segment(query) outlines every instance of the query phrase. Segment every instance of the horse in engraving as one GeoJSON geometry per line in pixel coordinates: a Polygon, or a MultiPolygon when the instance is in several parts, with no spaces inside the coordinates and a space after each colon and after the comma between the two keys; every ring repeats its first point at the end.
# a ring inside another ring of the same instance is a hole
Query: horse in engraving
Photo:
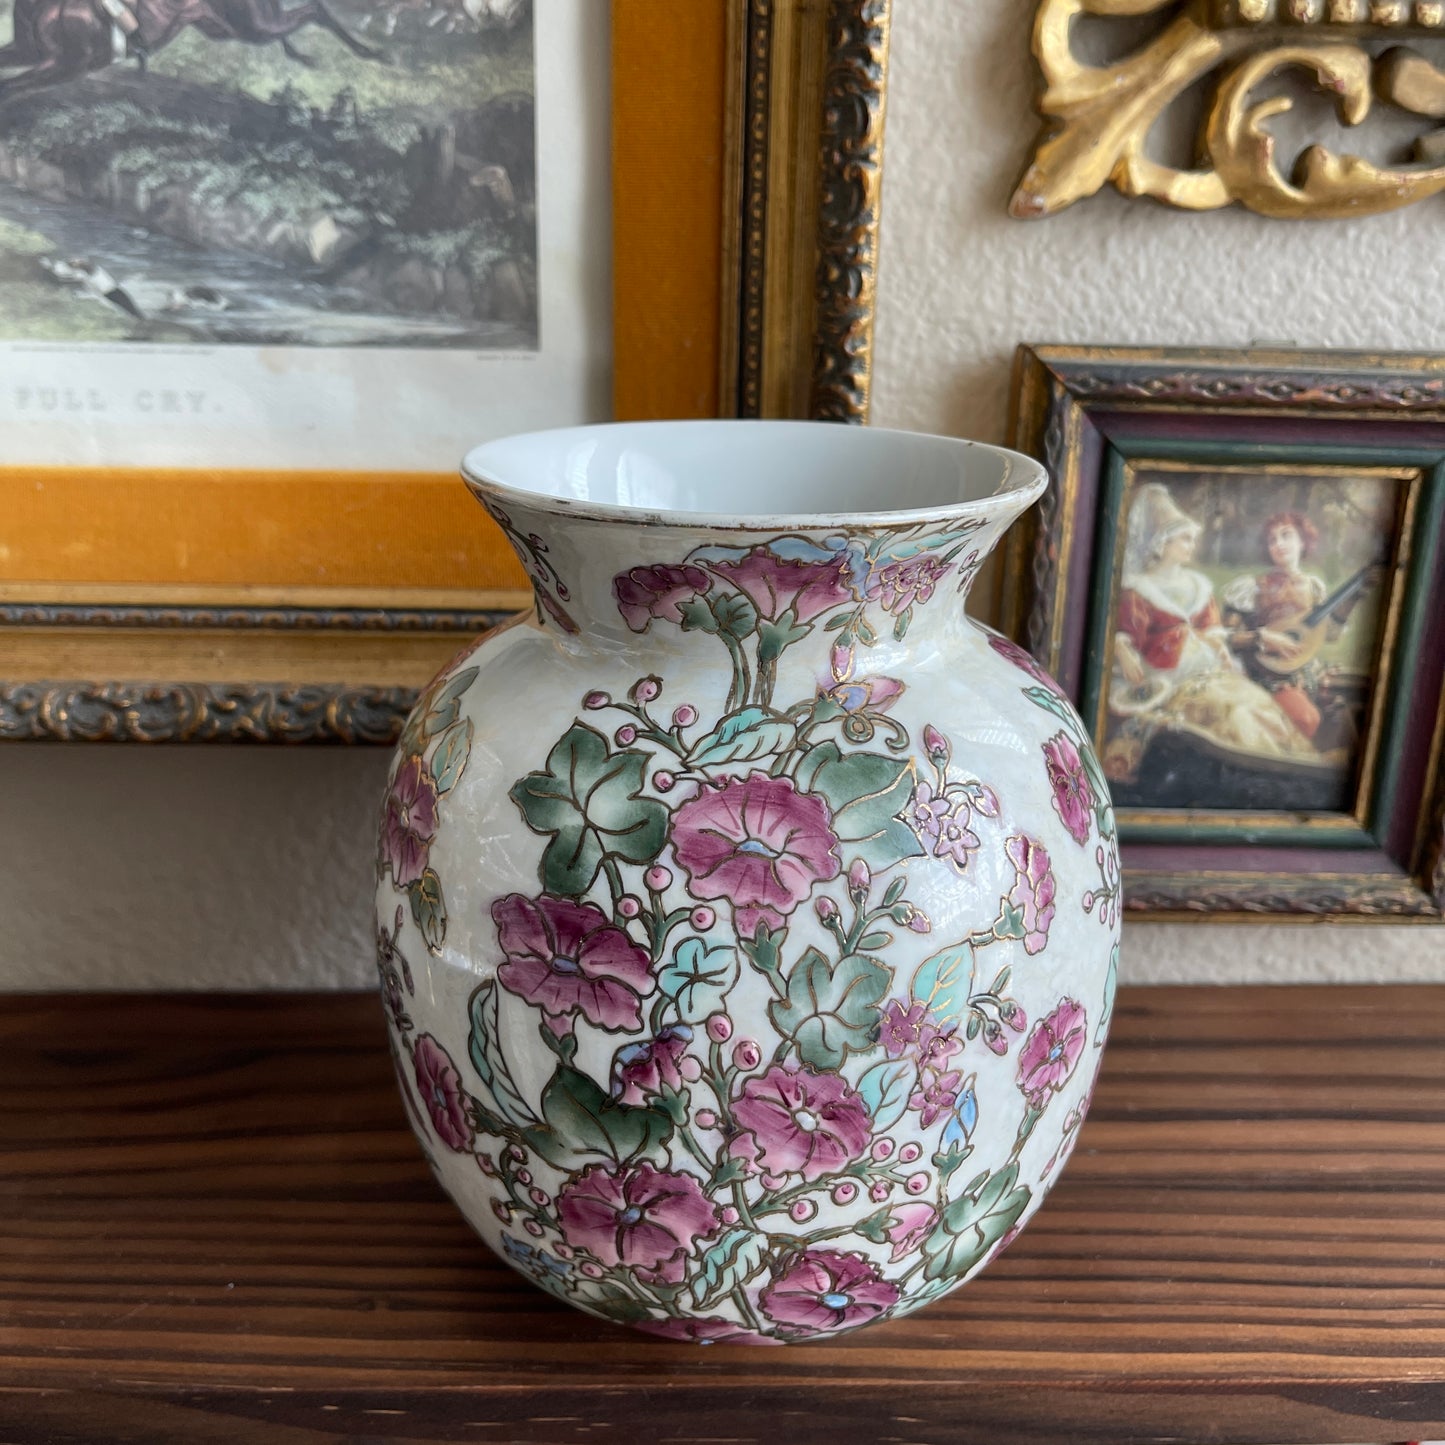
{"type": "Polygon", "coordinates": [[[236,40],[254,46],[279,41],[287,55],[305,64],[310,62],[293,48],[289,37],[303,27],[314,26],[331,33],[356,55],[369,60],[382,60],[381,54],[349,33],[322,0],[306,0],[294,8],[284,9],[279,0],[15,0],[12,42],[0,48],[0,69],[20,69],[21,73],[0,81],[0,98],[61,84],[105,68],[129,55],[143,62],[189,27],[214,40],[236,40]]]}

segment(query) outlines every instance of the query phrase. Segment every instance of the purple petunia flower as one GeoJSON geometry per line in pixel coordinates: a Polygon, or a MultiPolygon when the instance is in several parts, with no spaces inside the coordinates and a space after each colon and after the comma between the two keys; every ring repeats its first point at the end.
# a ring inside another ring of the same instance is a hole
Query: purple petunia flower
{"type": "Polygon", "coordinates": [[[947,859],[958,872],[964,872],[968,865],[971,854],[980,848],[980,839],[969,826],[971,811],[967,800],[961,800],[950,814],[941,821],[938,835],[933,847],[934,856],[947,859]]]}
{"type": "Polygon", "coordinates": [[[921,1201],[913,1201],[900,1204],[893,1210],[886,1236],[892,1245],[891,1262],[896,1262],[919,1248],[935,1223],[937,1215],[934,1207],[921,1201]]]}
{"type": "Polygon", "coordinates": [[[741,557],[712,561],[712,571],[739,588],[753,601],[762,619],[774,619],[791,609],[799,623],[807,623],[822,613],[854,601],[847,558],[843,553],[814,559],[782,557],[765,545],[754,546],[741,557]]]}
{"type": "Polygon", "coordinates": [[[438,795],[435,782],[421,757],[414,755],[403,760],[394,778],[385,803],[381,842],[383,861],[390,866],[396,886],[404,887],[419,880],[427,867],[429,845],[436,833],[438,821],[438,795]]]}
{"type": "Polygon", "coordinates": [[[429,1033],[417,1036],[413,1051],[413,1064],[418,1094],[428,1111],[437,1134],[450,1149],[459,1151],[468,1150],[475,1136],[467,1113],[467,1099],[455,1066],[444,1048],[429,1033]]]}
{"type": "Polygon", "coordinates": [[[921,1044],[925,1031],[928,1027],[926,1005],[916,1002],[906,1007],[900,1000],[891,999],[881,1014],[880,1041],[889,1057],[898,1058],[914,1050],[921,1044]]]}
{"type": "Polygon", "coordinates": [[[838,1171],[862,1155],[871,1138],[871,1124],[865,1103],[839,1075],[773,1065],[763,1076],[748,1079],[732,1109],[735,1120],[755,1141],[757,1161],[766,1172],[778,1176],[797,1173],[810,1182],[838,1171]]]}
{"type": "Polygon", "coordinates": [[[931,1127],[941,1115],[953,1112],[962,1081],[962,1074],[958,1071],[940,1073],[932,1069],[925,1069],[919,1077],[920,1087],[910,1096],[909,1107],[921,1113],[920,1124],[925,1129],[931,1127]]]}
{"type": "Polygon", "coordinates": [[[918,781],[907,811],[907,822],[920,841],[931,847],[938,843],[943,824],[953,810],[953,804],[949,798],[936,792],[927,781],[918,781]]]}
{"type": "Polygon", "coordinates": [[[953,566],[930,554],[925,553],[907,560],[890,562],[872,572],[866,584],[866,594],[869,599],[880,601],[884,612],[901,613],[916,604],[922,605],[930,600],[939,581],[951,571],[953,566]]]}
{"type": "Polygon", "coordinates": [[[556,1208],[562,1232],[571,1248],[588,1250],[604,1267],[628,1267],[649,1283],[679,1283],[683,1277],[685,1256],[693,1252],[695,1244],[714,1235],[722,1223],[716,1209],[691,1175],[659,1170],[644,1162],[622,1172],[600,1164],[592,1165],[568,1182],[557,1195],[556,1208]]]}
{"type": "Polygon", "coordinates": [[[1077,748],[1071,739],[1062,730],[1043,744],[1047,773],[1053,792],[1053,805],[1068,832],[1081,845],[1086,843],[1090,831],[1092,811],[1096,801],[1077,748]]]}
{"type": "Polygon", "coordinates": [[[1015,883],[1008,896],[1009,902],[1023,915],[1024,941],[1025,952],[1035,956],[1045,947],[1055,908],[1056,881],[1052,872],[1049,855],[1043,845],[1026,836],[1019,835],[1007,839],[1005,850],[1016,869],[1015,883]]]}
{"type": "Polygon", "coordinates": [[[693,1036],[693,1030],[685,1025],[675,1025],[665,1029],[655,1038],[646,1042],[627,1045],[617,1051],[613,1061],[611,1095],[625,1105],[639,1106],[659,1096],[664,1087],[676,1090],[683,1084],[679,1065],[693,1036]]]}
{"type": "Polygon", "coordinates": [[[653,989],[649,955],[595,906],[544,895],[532,900],[518,893],[494,901],[491,911],[506,960],[497,971],[498,982],[558,1020],[580,1011],[594,1025],[611,1031],[641,1027],[641,998],[653,989]]]}
{"type": "Polygon", "coordinates": [[[630,629],[635,632],[645,632],[654,618],[677,624],[682,620],[680,605],[710,588],[712,580],[703,568],[691,565],[659,565],[639,566],[614,577],[613,590],[621,614],[630,629]]]}
{"type": "Polygon", "coordinates": [[[855,1326],[876,1318],[898,1302],[899,1289],[881,1277],[879,1270],[861,1255],[827,1250],[811,1250],[792,1260],[760,1294],[760,1305],[769,1319],[802,1333],[815,1334],[855,1326]]]}
{"type": "Polygon", "coordinates": [[[837,840],[826,803],[817,796],[798,792],[791,780],[756,772],[742,779],[726,779],[715,785],[705,785],[674,814],[672,839],[677,863],[689,876],[688,891],[698,899],[725,899],[733,906],[736,930],[745,937],[753,936],[760,921],[773,930],[809,896],[814,886],[838,876],[837,840]]]}
{"type": "Polygon", "coordinates": [[[1065,997],[1049,1016],[1036,1025],[1019,1052],[1018,1085],[1033,1108],[1041,1108],[1050,1094],[1058,1092],[1070,1077],[1086,1045],[1086,1017],[1084,1009],[1074,1000],[1065,997]]]}

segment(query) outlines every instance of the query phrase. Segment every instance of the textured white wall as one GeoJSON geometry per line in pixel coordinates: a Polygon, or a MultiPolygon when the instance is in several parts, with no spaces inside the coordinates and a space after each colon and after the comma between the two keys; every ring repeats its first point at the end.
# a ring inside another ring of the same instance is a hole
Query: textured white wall
{"type": "MultiPolygon", "coordinates": [[[[1247,345],[1250,341],[1439,349],[1445,332],[1438,206],[1347,224],[1271,224],[1242,215],[1187,216],[1102,196],[1048,222],[1027,226],[1007,220],[1003,208],[1032,136],[1028,9],[1023,0],[899,0],[895,24],[875,420],[1002,440],[1011,352],[1017,340],[1247,345]]],[[[291,987],[368,984],[372,975],[369,900],[374,817],[387,759],[377,750],[16,746],[0,747],[0,987],[291,987]]],[[[1445,979],[1445,929],[1129,926],[1124,971],[1131,980],[1445,979]]]]}
{"type": "MultiPolygon", "coordinates": [[[[1439,245],[1437,203],[1387,216],[1336,223],[1271,222],[1236,211],[1196,216],[1106,193],[1044,222],[1010,221],[1005,209],[1034,137],[1034,72],[1029,46],[1031,4],[1016,0],[898,0],[895,11],[888,109],[874,411],[875,423],[1005,441],[1011,359],[1018,342],[1245,346],[1257,341],[1360,348],[1445,349],[1445,263],[1439,245]]],[[[1134,925],[1125,928],[1124,974],[1135,981],[1445,979],[1445,930],[1427,927],[1134,925]]],[[[1313,124],[1324,116],[1321,105],[1302,107],[1313,124]]]]}

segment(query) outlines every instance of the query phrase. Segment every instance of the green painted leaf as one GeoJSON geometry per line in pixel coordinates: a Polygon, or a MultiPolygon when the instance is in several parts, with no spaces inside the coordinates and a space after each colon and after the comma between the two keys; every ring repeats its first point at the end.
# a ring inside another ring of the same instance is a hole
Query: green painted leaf
{"type": "Polygon", "coordinates": [[[835,742],[827,741],[810,749],[799,768],[795,778],[800,789],[821,794],[831,806],[834,830],[840,841],[840,855],[861,858],[875,871],[881,871],[905,859],[922,856],[925,851],[911,829],[897,816],[907,808],[916,782],[913,762],[865,752],[842,753],[835,742]]]}
{"type": "Polygon", "coordinates": [[[460,671],[447,682],[430,702],[426,714],[426,732],[434,734],[452,725],[458,717],[460,700],[479,674],[480,668],[473,666],[460,671]]]}
{"type": "Polygon", "coordinates": [[[427,867],[421,878],[408,888],[411,914],[421,932],[429,952],[439,955],[445,938],[447,919],[440,878],[432,868],[427,867]]]}
{"type": "Polygon", "coordinates": [[[1120,954],[1120,945],[1116,941],[1112,951],[1105,984],[1103,1006],[1094,1037],[1094,1047],[1102,1047],[1106,1040],[1116,999],[1118,966],[1120,954]]]}
{"type": "Polygon", "coordinates": [[[444,794],[451,790],[461,776],[469,756],[474,734],[473,723],[469,718],[451,725],[442,735],[432,761],[432,769],[438,793],[444,794]]]}
{"type": "Polygon", "coordinates": [[[762,1264],[766,1248],[765,1237],[753,1229],[735,1228],[726,1233],[702,1255],[696,1276],[690,1281],[694,1303],[700,1308],[726,1295],[752,1277],[762,1264]]]}
{"type": "Polygon", "coordinates": [[[606,739],[592,728],[576,722],[549,753],[546,770],[531,773],[513,785],[510,794],[530,828],[536,833],[554,835],[544,851],[540,872],[544,888],[555,895],[580,896],[592,885],[606,855],[637,864],[649,863],[659,854],[666,838],[668,809],[656,800],[642,797],[648,754],[634,750],[611,753],[606,739]]]}
{"type": "Polygon", "coordinates": [[[674,1123],[664,1111],[615,1104],[591,1078],[577,1069],[560,1065],[542,1093],[541,1105],[545,1126],[527,1130],[527,1143],[560,1169],[574,1168],[576,1157],[595,1153],[620,1163],[641,1155],[653,1154],[671,1135],[674,1123]]]}
{"type": "Polygon", "coordinates": [[[954,1278],[966,1273],[984,1260],[1000,1240],[1016,1225],[1028,1206],[1032,1194],[1027,1186],[1018,1184],[1019,1165],[1015,1162],[994,1173],[982,1176],[970,1186],[970,1191],[950,1204],[924,1243],[926,1279],[954,1278]]]}
{"type": "Polygon", "coordinates": [[[867,1105],[875,1134],[888,1129],[904,1115],[917,1075],[916,1066],[909,1060],[882,1061],[868,1069],[859,1080],[857,1090],[867,1105]]]}
{"type": "Polygon", "coordinates": [[[701,938],[684,939],[674,951],[672,958],[658,974],[658,985],[662,993],[675,1000],[681,1020],[688,1023],[696,1023],[722,1008],[727,995],[737,982],[741,971],[740,961],[735,950],[725,946],[708,947],[701,938]]]}
{"type": "Polygon", "coordinates": [[[697,741],[686,760],[690,767],[707,767],[754,760],[782,752],[791,746],[796,736],[796,726],[778,713],[761,707],[747,707],[725,717],[716,728],[697,741]]]}
{"type": "Polygon", "coordinates": [[[739,641],[748,636],[758,627],[759,614],[753,601],[744,593],[717,593],[713,595],[712,610],[720,629],[739,641]]]}
{"type": "Polygon", "coordinates": [[[499,1031],[499,996],[495,981],[487,981],[475,992],[470,1003],[470,1019],[469,1054],[475,1070],[489,1091],[495,1112],[514,1125],[525,1127],[539,1122],[533,1111],[529,1108],[511,1074],[500,1044],[499,1031]]]}
{"type": "Polygon", "coordinates": [[[974,950],[966,941],[944,948],[920,965],[913,978],[911,994],[916,1001],[924,1004],[936,1017],[945,1030],[958,1025],[966,1011],[973,984],[974,950]]]}
{"type": "Polygon", "coordinates": [[[678,602],[678,608],[682,631],[699,631],[709,634],[716,634],[719,630],[719,622],[709,599],[702,596],[695,596],[678,602]]]}
{"type": "Polygon", "coordinates": [[[802,1061],[821,1069],[836,1069],[850,1053],[865,1052],[875,1045],[879,1022],[879,1005],[891,984],[891,971],[871,958],[857,954],[846,956],[835,968],[817,948],[808,948],[788,976],[786,1000],[774,1000],[768,1008],[777,1029],[796,1043],[802,1061]]]}
{"type": "Polygon", "coordinates": [[[1022,690],[1023,696],[1036,705],[1055,715],[1068,725],[1072,732],[1078,727],[1078,721],[1072,708],[1065,699],[1050,688],[1038,684],[1022,690]]]}
{"type": "Polygon", "coordinates": [[[809,635],[811,627],[797,623],[795,610],[789,608],[776,619],[762,622],[759,628],[758,659],[760,666],[776,661],[788,647],[809,635]]]}

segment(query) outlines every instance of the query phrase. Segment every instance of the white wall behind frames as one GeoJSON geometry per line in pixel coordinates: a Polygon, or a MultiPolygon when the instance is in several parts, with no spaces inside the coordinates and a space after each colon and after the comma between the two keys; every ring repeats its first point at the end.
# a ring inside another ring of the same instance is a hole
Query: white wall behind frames
{"type": "MultiPolygon", "coordinates": [[[[877,422],[1003,440],[1011,353],[1018,340],[1243,345],[1254,341],[1445,350],[1445,254],[1439,245],[1440,203],[1356,223],[1274,223],[1235,213],[1195,217],[1105,195],[1032,226],[1008,220],[1004,208],[1034,132],[1027,0],[896,0],[874,416],[877,422]]],[[[0,988],[367,986],[373,979],[370,904],[374,827],[388,759],[379,749],[0,745],[0,988]]],[[[1130,925],[1125,932],[1124,975],[1135,980],[1445,979],[1445,928],[1130,925]]]]}
{"type": "MultiPolygon", "coordinates": [[[[1013,222],[1005,210],[1035,134],[1033,64],[1029,48],[1033,0],[899,0],[895,5],[888,105],[873,422],[1004,442],[1012,355],[1017,342],[1243,346],[1260,343],[1445,351],[1445,255],[1438,244],[1439,203],[1350,222],[1275,222],[1238,211],[1193,215],[1105,193],[1043,222],[1013,222]]],[[[1445,928],[1406,926],[1130,925],[1125,930],[1124,976],[1153,981],[1445,980],[1445,928]]]]}

